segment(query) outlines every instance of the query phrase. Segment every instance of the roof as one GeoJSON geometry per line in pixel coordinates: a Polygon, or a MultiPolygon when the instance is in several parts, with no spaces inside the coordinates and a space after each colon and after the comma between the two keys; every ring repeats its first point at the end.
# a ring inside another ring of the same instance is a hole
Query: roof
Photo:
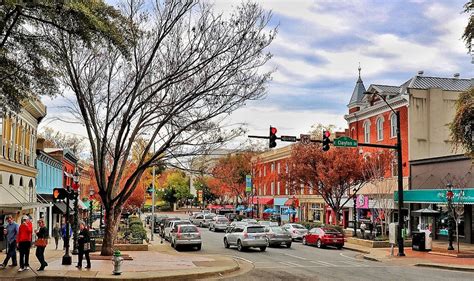
{"type": "Polygon", "coordinates": [[[449,78],[434,77],[420,76],[415,76],[409,80],[402,85],[403,88],[420,89],[439,88],[446,91],[464,91],[468,90],[471,86],[471,79],[449,78]]]}
{"type": "Polygon", "coordinates": [[[361,101],[364,96],[364,92],[366,92],[366,89],[360,76],[359,74],[359,77],[354,88],[350,101],[348,105],[349,106],[350,106],[361,101]]]}
{"type": "Polygon", "coordinates": [[[401,87],[397,86],[386,85],[372,84],[369,88],[369,89],[372,87],[376,89],[379,93],[396,94],[398,94],[400,91],[401,87]]]}

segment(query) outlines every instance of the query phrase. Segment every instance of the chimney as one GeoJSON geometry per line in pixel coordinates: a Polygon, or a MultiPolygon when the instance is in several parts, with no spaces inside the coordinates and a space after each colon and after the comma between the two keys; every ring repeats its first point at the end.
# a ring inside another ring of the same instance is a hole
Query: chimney
{"type": "Polygon", "coordinates": [[[37,138],[37,140],[36,149],[39,150],[44,151],[44,147],[45,139],[43,138],[39,138],[41,137],[37,138]]]}
{"type": "Polygon", "coordinates": [[[417,72],[418,76],[422,76],[424,73],[424,71],[422,70],[420,70],[417,72]]]}
{"type": "Polygon", "coordinates": [[[460,73],[454,73],[453,77],[456,79],[459,79],[460,75],[460,73]]]}

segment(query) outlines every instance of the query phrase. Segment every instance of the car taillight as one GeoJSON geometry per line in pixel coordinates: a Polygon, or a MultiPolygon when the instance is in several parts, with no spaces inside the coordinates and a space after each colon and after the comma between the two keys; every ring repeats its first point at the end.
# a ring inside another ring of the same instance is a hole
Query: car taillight
{"type": "Polygon", "coordinates": [[[244,238],[248,238],[248,233],[246,232],[243,233],[244,238]]]}
{"type": "Polygon", "coordinates": [[[177,234],[177,238],[181,238],[181,233],[179,231],[177,234]]]}

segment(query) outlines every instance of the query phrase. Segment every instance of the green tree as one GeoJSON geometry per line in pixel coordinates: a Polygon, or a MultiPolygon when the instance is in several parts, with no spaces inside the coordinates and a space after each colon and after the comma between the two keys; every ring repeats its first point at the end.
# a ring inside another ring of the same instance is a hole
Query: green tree
{"type": "Polygon", "coordinates": [[[7,107],[13,110],[19,110],[21,100],[34,97],[39,94],[53,96],[60,93],[56,70],[46,59],[51,57],[51,48],[46,44],[45,29],[61,30],[87,44],[92,42],[98,37],[104,38],[109,42],[125,50],[124,32],[122,26],[126,26],[127,21],[118,10],[100,0],[52,1],[30,1],[4,0],[0,3],[0,107],[7,107]]]}
{"type": "Polygon", "coordinates": [[[175,192],[174,196],[176,197],[176,200],[190,199],[192,197],[189,191],[189,180],[185,175],[184,173],[180,171],[176,171],[168,175],[166,179],[165,185],[165,189],[173,189],[175,192]]]}
{"type": "Polygon", "coordinates": [[[464,12],[469,14],[470,16],[462,37],[465,42],[467,47],[469,51],[472,51],[472,46],[474,39],[474,18],[473,14],[474,10],[474,0],[471,0],[464,5],[464,12]]]}
{"type": "Polygon", "coordinates": [[[474,87],[470,87],[472,88],[461,94],[456,102],[456,113],[453,121],[450,125],[451,137],[455,148],[461,147],[466,150],[467,154],[472,158],[474,158],[474,148],[472,140],[472,126],[474,126],[471,122],[474,120],[474,87]]]}
{"type": "Polygon", "coordinates": [[[209,186],[208,182],[210,178],[201,176],[195,179],[193,184],[197,191],[201,190],[204,192],[203,193],[202,197],[204,202],[211,202],[217,199],[220,196],[218,196],[212,192],[209,186]]]}

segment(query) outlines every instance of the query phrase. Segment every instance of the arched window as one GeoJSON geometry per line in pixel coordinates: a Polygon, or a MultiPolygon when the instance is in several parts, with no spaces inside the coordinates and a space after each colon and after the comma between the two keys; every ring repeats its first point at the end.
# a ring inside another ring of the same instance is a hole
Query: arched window
{"type": "Polygon", "coordinates": [[[23,187],[23,177],[20,177],[19,186],[23,187]]]}
{"type": "Polygon", "coordinates": [[[353,139],[357,139],[356,132],[354,127],[352,127],[351,130],[351,138],[353,139]]]}
{"type": "Polygon", "coordinates": [[[383,140],[383,123],[384,121],[382,117],[379,117],[376,122],[377,134],[377,140],[379,141],[383,140]]]}
{"type": "Polygon", "coordinates": [[[364,142],[366,143],[370,143],[370,121],[366,121],[363,126],[364,128],[364,142]]]}
{"type": "Polygon", "coordinates": [[[10,175],[9,181],[9,185],[14,185],[14,180],[13,175],[10,175]]]}
{"type": "Polygon", "coordinates": [[[391,116],[390,114],[390,137],[394,138],[395,137],[397,136],[397,116],[396,114],[392,114],[391,116]]]}

